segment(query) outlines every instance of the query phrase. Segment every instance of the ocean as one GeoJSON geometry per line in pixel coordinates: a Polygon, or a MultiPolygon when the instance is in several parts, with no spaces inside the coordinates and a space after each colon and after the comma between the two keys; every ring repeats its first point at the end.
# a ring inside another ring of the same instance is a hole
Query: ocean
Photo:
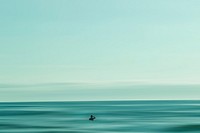
{"type": "Polygon", "coordinates": [[[195,133],[200,133],[200,101],[162,101],[155,100],[151,101],[96,101],[64,102],[0,102],[0,133],[176,133],[180,132],[195,133]],[[97,118],[93,121],[88,121],[90,115],[94,115],[97,118]]]}

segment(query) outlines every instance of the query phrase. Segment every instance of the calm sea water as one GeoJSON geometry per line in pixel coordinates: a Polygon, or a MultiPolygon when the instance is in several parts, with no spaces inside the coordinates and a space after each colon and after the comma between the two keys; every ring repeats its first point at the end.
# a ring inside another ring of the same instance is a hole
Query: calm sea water
{"type": "Polygon", "coordinates": [[[108,101],[106,102],[48,102],[14,103],[0,103],[0,133],[178,133],[176,132],[200,133],[200,101],[108,101]],[[94,121],[89,121],[88,119],[91,114],[95,115],[97,119],[94,121]]]}

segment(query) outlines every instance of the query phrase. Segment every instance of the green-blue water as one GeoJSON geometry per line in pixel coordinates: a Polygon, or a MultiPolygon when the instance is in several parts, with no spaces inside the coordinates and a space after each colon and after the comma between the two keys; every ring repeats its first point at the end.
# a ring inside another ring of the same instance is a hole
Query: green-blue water
{"type": "Polygon", "coordinates": [[[198,133],[200,132],[200,101],[106,101],[102,102],[38,102],[16,103],[0,103],[0,133],[169,133],[186,132],[191,133],[195,132],[198,133]],[[88,119],[91,114],[95,115],[97,119],[94,121],[89,121],[88,119]]]}

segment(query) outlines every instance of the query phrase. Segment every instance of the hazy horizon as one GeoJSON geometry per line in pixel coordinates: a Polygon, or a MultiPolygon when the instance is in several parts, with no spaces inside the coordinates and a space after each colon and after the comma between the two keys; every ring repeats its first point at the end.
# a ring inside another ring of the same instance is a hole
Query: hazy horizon
{"type": "Polygon", "coordinates": [[[114,83],[110,83],[104,84],[100,83],[96,84],[92,83],[56,83],[54,84],[53,83],[49,84],[3,84],[0,85],[0,102],[18,102],[51,101],[100,101],[133,100],[200,100],[199,97],[200,89],[200,85],[177,85],[155,84],[148,84],[114,83]]]}

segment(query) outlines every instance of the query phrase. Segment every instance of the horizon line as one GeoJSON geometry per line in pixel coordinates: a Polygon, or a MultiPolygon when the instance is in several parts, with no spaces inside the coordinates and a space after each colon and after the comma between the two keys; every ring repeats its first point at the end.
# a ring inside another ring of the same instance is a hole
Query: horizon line
{"type": "Polygon", "coordinates": [[[148,101],[146,102],[155,101],[200,101],[200,99],[110,99],[110,100],[108,99],[106,100],[43,100],[39,101],[41,100],[35,101],[36,100],[30,101],[0,101],[0,103],[43,103],[58,102],[132,102],[130,101],[135,102],[139,102],[148,101]]]}

